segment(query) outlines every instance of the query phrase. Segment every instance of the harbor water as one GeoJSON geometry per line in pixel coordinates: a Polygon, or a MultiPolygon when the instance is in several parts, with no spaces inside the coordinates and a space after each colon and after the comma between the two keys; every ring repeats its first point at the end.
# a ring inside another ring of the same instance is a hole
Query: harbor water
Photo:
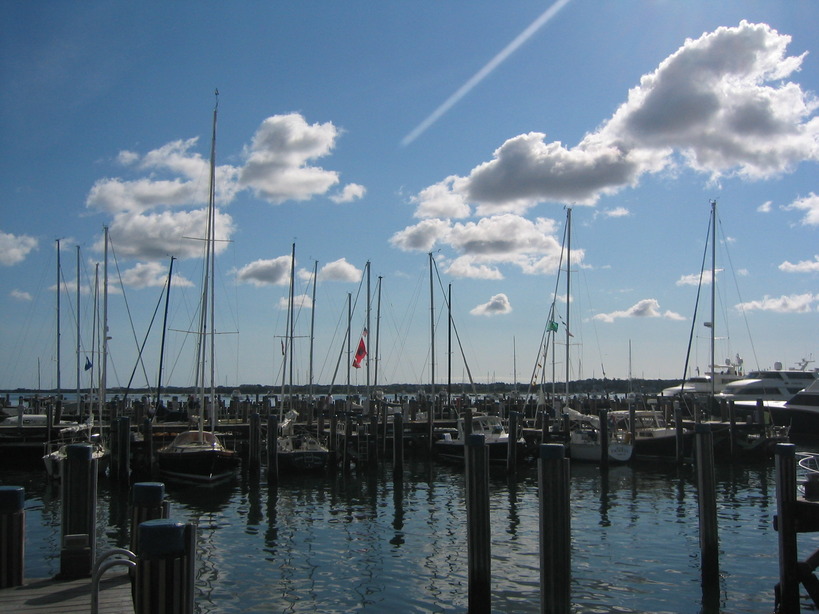
{"type": "MultiPolygon", "coordinates": [[[[268,486],[263,473],[261,479],[242,474],[235,482],[215,488],[166,488],[173,519],[198,524],[196,611],[200,613],[265,612],[466,612],[468,605],[466,510],[463,469],[418,459],[407,461],[403,480],[395,481],[390,466],[359,473],[311,476],[282,476],[276,489],[268,486]]],[[[679,614],[711,611],[738,613],[773,612],[774,587],[778,581],[777,535],[772,525],[777,503],[773,460],[754,464],[718,464],[716,471],[721,573],[717,604],[704,599],[701,585],[696,471],[687,465],[638,463],[611,467],[606,473],[592,465],[571,465],[571,599],[573,612],[666,612],[679,614]]],[[[502,470],[490,476],[492,611],[508,613],[540,612],[537,469],[532,465],[510,480],[502,470]]],[[[26,579],[50,577],[59,572],[60,488],[38,467],[31,470],[0,469],[0,484],[24,486],[26,493],[26,579]]],[[[112,547],[128,547],[128,490],[104,479],[99,481],[97,514],[98,554],[112,547]]],[[[800,559],[819,548],[819,535],[800,535],[800,559]]]]}

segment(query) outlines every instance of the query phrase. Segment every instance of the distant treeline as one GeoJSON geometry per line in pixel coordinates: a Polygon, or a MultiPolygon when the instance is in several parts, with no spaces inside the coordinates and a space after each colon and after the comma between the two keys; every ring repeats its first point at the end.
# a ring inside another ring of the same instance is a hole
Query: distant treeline
{"type": "MultiPolygon", "coordinates": [[[[593,378],[573,381],[569,385],[570,394],[602,396],[611,395],[622,396],[630,392],[648,395],[657,395],[665,388],[679,384],[679,380],[647,379],[636,379],[630,380],[593,378]]],[[[476,393],[480,395],[525,395],[530,387],[526,383],[517,383],[496,382],[471,384],[467,383],[453,383],[450,388],[453,395],[476,393]]],[[[250,397],[253,401],[258,396],[281,395],[281,387],[258,384],[243,384],[236,386],[216,386],[216,394],[229,398],[236,390],[241,397],[250,397]]],[[[407,395],[428,394],[432,391],[431,385],[407,384],[378,385],[377,389],[387,395],[407,395]]],[[[109,387],[107,391],[109,395],[127,396],[131,398],[154,395],[156,390],[109,387]]],[[[328,385],[313,385],[313,393],[317,395],[345,395],[349,388],[344,384],[339,384],[332,387],[328,385]]],[[[180,387],[171,386],[163,388],[163,396],[186,396],[197,393],[195,387],[180,387]]],[[[20,388],[4,392],[11,395],[26,394],[54,395],[56,390],[36,390],[20,388]]],[[[349,386],[352,395],[366,395],[366,385],[349,386]]],[[[293,386],[292,394],[305,395],[309,393],[309,386],[293,386]]],[[[557,393],[562,394],[565,390],[565,383],[559,382],[554,385],[557,393]]],[[[436,393],[445,393],[448,385],[439,383],[435,387],[436,393]]],[[[547,383],[544,388],[548,394],[552,389],[552,383],[547,383]]],[[[63,388],[63,394],[71,394],[73,390],[63,388]]],[[[81,394],[89,394],[89,389],[82,389],[81,394]]]]}

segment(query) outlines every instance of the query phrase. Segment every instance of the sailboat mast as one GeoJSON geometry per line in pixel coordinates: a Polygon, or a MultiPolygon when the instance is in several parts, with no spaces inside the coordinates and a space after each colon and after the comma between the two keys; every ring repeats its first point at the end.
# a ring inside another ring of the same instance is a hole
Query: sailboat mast
{"type": "Polygon", "coordinates": [[[290,409],[293,409],[293,401],[292,397],[293,391],[293,370],[294,320],[294,287],[295,265],[295,243],[293,243],[291,249],[291,257],[290,280],[288,306],[288,341],[287,345],[288,353],[288,404],[290,409]]]}
{"type": "Polygon", "coordinates": [[[218,99],[218,89],[215,93],[216,100],[213,112],[213,123],[210,164],[209,213],[210,220],[209,225],[208,248],[210,283],[210,387],[211,411],[211,430],[215,430],[216,418],[215,371],[215,261],[215,169],[218,99]]]}
{"type": "Polygon", "coordinates": [[[566,402],[568,403],[570,389],[570,361],[570,324],[571,302],[570,282],[571,276],[571,218],[572,210],[570,206],[567,210],[567,256],[566,279],[566,299],[567,303],[566,316],[566,348],[565,352],[566,364],[566,375],[565,386],[566,402]]]}
{"type": "Polygon", "coordinates": [[[80,334],[81,330],[80,319],[80,293],[81,289],[80,280],[80,246],[76,245],[76,273],[77,277],[76,282],[76,349],[76,399],[78,416],[82,419],[82,407],[80,399],[81,379],[81,349],[80,334]]]}
{"type": "MultiPolygon", "coordinates": [[[[101,342],[102,340],[102,351],[100,371],[99,399],[100,421],[102,424],[103,416],[103,411],[106,405],[107,385],[107,367],[108,345],[109,336],[108,332],[108,258],[109,230],[106,225],[104,228],[104,253],[103,276],[103,316],[101,342]]],[[[109,418],[109,425],[115,416],[112,414],[109,418]]]]}
{"type": "Polygon", "coordinates": [[[434,417],[435,401],[435,344],[434,321],[434,307],[433,284],[433,255],[430,251],[429,256],[429,277],[430,299],[430,346],[431,366],[430,370],[431,374],[431,405],[430,410],[434,417]]]}
{"type": "Polygon", "coordinates": [[[169,301],[171,286],[174,257],[172,256],[170,261],[167,285],[165,299],[163,326],[161,338],[159,364],[156,401],[154,405],[156,411],[159,407],[161,398],[163,365],[164,359],[165,336],[166,336],[169,301]]]}
{"type": "Polygon", "coordinates": [[[716,225],[717,221],[716,210],[716,200],[711,200],[712,229],[711,246],[711,308],[710,347],[711,382],[711,396],[713,399],[715,392],[715,380],[716,376],[715,359],[715,295],[716,281],[715,277],[716,273],[716,225]]]}
{"type": "Polygon", "coordinates": [[[378,276],[378,280],[377,303],[376,324],[375,351],[374,384],[376,388],[378,384],[378,370],[380,355],[379,351],[380,333],[381,307],[382,276],[378,276]]]}
{"type": "Polygon", "coordinates": [[[61,293],[60,288],[61,276],[60,245],[60,240],[56,239],[56,263],[57,267],[56,302],[56,381],[57,393],[56,406],[58,413],[61,400],[61,364],[60,360],[61,354],[61,326],[60,322],[61,304],[60,297],[61,293]]]}
{"type": "Polygon", "coordinates": [[[310,402],[312,403],[314,391],[313,356],[315,315],[316,296],[317,274],[318,261],[314,261],[314,265],[312,294],[311,303],[311,317],[310,340],[309,365],[309,388],[310,402]]]}
{"type": "MultiPolygon", "coordinates": [[[[371,321],[371,262],[367,261],[366,265],[367,271],[367,286],[366,290],[367,294],[366,317],[366,327],[367,333],[369,336],[371,321]]],[[[370,369],[370,356],[368,351],[365,357],[366,367],[366,383],[367,411],[369,412],[373,411],[371,392],[370,369]]],[[[369,340],[367,340],[367,344],[369,345],[369,340]]]]}

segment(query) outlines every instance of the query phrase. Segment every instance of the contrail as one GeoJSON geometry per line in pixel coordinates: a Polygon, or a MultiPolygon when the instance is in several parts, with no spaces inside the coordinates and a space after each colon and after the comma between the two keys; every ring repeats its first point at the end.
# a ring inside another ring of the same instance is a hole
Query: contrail
{"type": "Polygon", "coordinates": [[[482,68],[401,141],[401,145],[405,146],[411,143],[453,106],[476,86],[534,34],[544,25],[550,21],[570,0],[558,0],[542,14],[509,44],[482,68]]]}

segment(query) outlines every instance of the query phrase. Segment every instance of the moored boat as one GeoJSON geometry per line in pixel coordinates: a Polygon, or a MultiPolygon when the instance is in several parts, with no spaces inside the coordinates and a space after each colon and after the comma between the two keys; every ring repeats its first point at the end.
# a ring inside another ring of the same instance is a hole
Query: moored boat
{"type": "MultiPolygon", "coordinates": [[[[510,442],[517,446],[517,458],[522,460],[526,449],[525,440],[521,437],[517,438],[510,435],[499,416],[480,414],[473,414],[471,420],[471,435],[484,435],[484,442],[487,448],[490,463],[507,462],[510,442]]],[[[465,420],[463,416],[457,420],[457,431],[453,433],[447,432],[439,439],[434,442],[434,448],[437,456],[444,460],[464,462],[464,451],[467,437],[465,420]]]]}
{"type": "Polygon", "coordinates": [[[227,449],[214,432],[201,430],[188,430],[178,434],[171,443],[157,451],[157,459],[160,475],[170,480],[201,484],[213,484],[233,478],[238,472],[240,459],[235,451],[227,449]]]}
{"type": "Polygon", "coordinates": [[[326,468],[329,457],[329,450],[314,436],[304,431],[297,432],[294,424],[298,414],[295,410],[291,410],[286,413],[285,419],[280,426],[280,433],[277,439],[277,458],[280,468],[296,473],[304,471],[318,471],[326,468]]]}

